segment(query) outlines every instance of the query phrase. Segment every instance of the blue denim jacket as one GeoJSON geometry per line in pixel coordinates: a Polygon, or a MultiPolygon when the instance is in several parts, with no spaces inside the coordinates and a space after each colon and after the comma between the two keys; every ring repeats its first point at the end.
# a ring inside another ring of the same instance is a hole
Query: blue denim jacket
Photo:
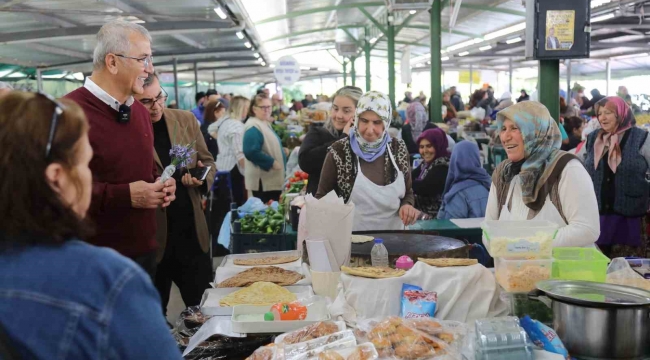
{"type": "Polygon", "coordinates": [[[486,211],[489,193],[484,186],[478,184],[460,191],[454,195],[449,203],[444,204],[438,214],[438,219],[455,219],[478,218],[484,217],[486,211]]]}
{"type": "Polygon", "coordinates": [[[181,359],[181,354],[166,324],[162,313],[159,295],[146,274],[138,265],[110,249],[95,247],[80,241],[69,241],[61,245],[41,245],[12,250],[0,251],[0,323],[5,329],[13,345],[24,359],[181,359]]]}

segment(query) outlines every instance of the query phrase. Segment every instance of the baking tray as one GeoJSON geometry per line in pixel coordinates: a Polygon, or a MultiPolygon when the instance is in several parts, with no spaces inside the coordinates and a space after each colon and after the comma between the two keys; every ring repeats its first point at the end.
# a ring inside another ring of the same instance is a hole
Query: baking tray
{"type": "Polygon", "coordinates": [[[295,330],[322,321],[330,320],[330,315],[327,306],[327,302],[325,298],[316,296],[311,303],[307,305],[307,316],[305,320],[299,321],[237,321],[238,315],[249,314],[264,314],[269,311],[270,306],[238,305],[233,308],[232,317],[232,328],[233,332],[249,334],[250,333],[284,333],[295,330]]]}
{"type": "MultiPolygon", "coordinates": [[[[235,266],[233,267],[227,266],[223,267],[218,267],[215,273],[214,284],[215,288],[219,283],[224,281],[242,272],[252,268],[247,266],[235,266]]],[[[311,285],[311,275],[308,267],[305,263],[302,266],[290,268],[285,268],[285,270],[289,270],[297,272],[305,277],[296,283],[292,285],[311,285]]]]}
{"type": "MultiPolygon", "coordinates": [[[[283,264],[273,265],[284,269],[293,270],[300,267],[302,263],[302,256],[301,251],[297,250],[293,250],[289,251],[270,252],[262,253],[238,254],[227,255],[223,258],[221,263],[218,267],[231,267],[247,269],[255,266],[234,265],[234,259],[249,259],[262,258],[274,256],[299,256],[300,258],[294,262],[288,263],[283,264]]],[[[269,266],[271,265],[254,265],[260,267],[269,266]]]]}
{"type": "MultiPolygon", "coordinates": [[[[233,307],[225,307],[219,306],[219,300],[229,294],[242,289],[243,288],[213,288],[209,289],[206,289],[202,297],[200,305],[201,311],[204,315],[217,316],[229,316],[233,314],[233,307]]],[[[299,298],[308,298],[314,294],[311,286],[287,286],[286,289],[295,294],[299,298]]],[[[270,306],[266,306],[267,312],[270,306]]]]}

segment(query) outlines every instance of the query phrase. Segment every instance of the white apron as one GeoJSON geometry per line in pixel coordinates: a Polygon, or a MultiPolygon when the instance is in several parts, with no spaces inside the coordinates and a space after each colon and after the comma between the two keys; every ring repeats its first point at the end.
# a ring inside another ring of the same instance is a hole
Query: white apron
{"type": "MultiPolygon", "coordinates": [[[[516,186],[521,192],[520,179],[518,175],[511,182],[505,204],[503,206],[500,215],[499,220],[527,220],[529,208],[521,200],[512,204],[512,213],[508,209],[508,205],[516,186]]],[[[565,222],[556,207],[550,200],[548,194],[543,206],[539,213],[531,220],[546,220],[555,223],[561,228],[567,226],[565,222]]]]}
{"type": "Polygon", "coordinates": [[[389,145],[387,149],[391,162],[397,172],[397,179],[391,184],[384,186],[377,185],[364,176],[361,169],[359,160],[357,158],[357,176],[349,200],[355,204],[355,209],[353,231],[396,230],[403,230],[404,226],[399,216],[399,212],[401,201],[405,195],[405,182],[403,173],[398,169],[389,145]]]}

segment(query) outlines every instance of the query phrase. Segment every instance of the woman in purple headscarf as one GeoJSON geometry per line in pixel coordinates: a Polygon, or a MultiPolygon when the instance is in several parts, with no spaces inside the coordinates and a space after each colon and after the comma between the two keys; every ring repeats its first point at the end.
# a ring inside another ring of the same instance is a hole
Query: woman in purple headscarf
{"type": "Polygon", "coordinates": [[[418,146],[419,152],[423,160],[422,164],[412,171],[413,189],[415,196],[415,208],[421,211],[429,218],[436,218],[441,207],[447,175],[449,170],[450,154],[448,150],[448,141],[446,135],[443,130],[438,128],[427,130],[421,133],[416,142],[418,146]]]}

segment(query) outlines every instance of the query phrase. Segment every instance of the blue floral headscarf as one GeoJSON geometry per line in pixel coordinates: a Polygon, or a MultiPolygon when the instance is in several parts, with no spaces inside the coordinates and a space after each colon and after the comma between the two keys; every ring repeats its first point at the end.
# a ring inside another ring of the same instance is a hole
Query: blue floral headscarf
{"type": "Polygon", "coordinates": [[[497,113],[497,129],[501,129],[505,120],[509,119],[515,122],[522,134],[525,151],[524,160],[515,164],[506,159],[502,174],[502,180],[509,183],[515,175],[519,175],[521,179],[522,197],[525,204],[533,210],[539,210],[544,204],[548,191],[545,187],[547,181],[553,170],[558,159],[567,153],[560,150],[561,144],[561,134],[557,123],[551,116],[547,108],[539,102],[531,101],[525,101],[513,105],[497,113]]]}

